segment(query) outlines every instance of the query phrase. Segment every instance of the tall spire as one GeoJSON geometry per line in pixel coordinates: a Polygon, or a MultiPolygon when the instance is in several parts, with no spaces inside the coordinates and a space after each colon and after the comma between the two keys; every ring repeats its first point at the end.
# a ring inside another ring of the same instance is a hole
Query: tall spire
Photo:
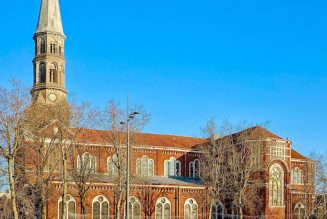
{"type": "Polygon", "coordinates": [[[66,98],[65,79],[65,68],[64,45],[66,37],[63,32],[60,10],[59,5],[59,0],[42,0],[40,10],[36,33],[34,34],[35,48],[35,56],[33,60],[34,68],[34,84],[31,92],[34,100],[37,103],[49,105],[60,104],[67,104],[66,98]]]}
{"type": "Polygon", "coordinates": [[[59,0],[42,0],[41,5],[38,21],[36,33],[47,32],[52,32],[59,33],[63,35],[64,35],[63,30],[61,15],[60,11],[59,0]]]}

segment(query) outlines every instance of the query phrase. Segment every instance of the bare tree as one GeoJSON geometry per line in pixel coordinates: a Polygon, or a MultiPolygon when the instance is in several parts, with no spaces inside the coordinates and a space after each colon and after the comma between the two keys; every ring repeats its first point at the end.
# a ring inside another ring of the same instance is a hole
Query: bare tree
{"type": "MultiPolygon", "coordinates": [[[[263,162],[262,151],[263,146],[260,135],[256,128],[243,129],[241,124],[236,126],[228,123],[223,124],[219,131],[223,137],[217,137],[217,128],[214,120],[210,120],[207,125],[203,130],[205,134],[209,137],[208,143],[201,146],[203,152],[201,177],[210,190],[210,194],[212,202],[220,201],[227,204],[226,207],[230,210],[236,207],[241,218],[243,218],[244,212],[259,214],[261,209],[262,198],[257,196],[264,187],[264,179],[262,173],[267,165],[263,162]],[[243,131],[232,134],[236,131],[242,129],[243,131]]],[[[212,215],[212,208],[209,213],[212,215]]]]}
{"type": "MultiPolygon", "coordinates": [[[[122,110],[116,102],[110,101],[107,105],[105,109],[101,111],[101,114],[99,123],[101,128],[105,130],[111,130],[106,132],[106,138],[109,144],[113,146],[114,150],[114,154],[111,158],[110,163],[109,173],[112,177],[113,182],[114,186],[115,206],[115,218],[119,219],[122,215],[121,208],[122,210],[122,204],[124,200],[124,196],[126,189],[126,153],[127,133],[126,120],[128,116],[125,112],[128,110],[122,110]]],[[[128,109],[129,112],[137,111],[141,114],[130,121],[130,141],[132,146],[134,141],[135,143],[137,133],[148,123],[150,115],[144,111],[141,106],[138,106],[128,109]]]]}
{"type": "Polygon", "coordinates": [[[28,94],[27,89],[23,88],[20,82],[12,81],[10,88],[6,88],[2,87],[0,89],[0,155],[6,162],[6,171],[9,183],[11,204],[14,219],[18,219],[17,196],[16,188],[18,177],[14,173],[15,164],[15,160],[18,154],[23,147],[24,143],[24,127],[26,119],[26,110],[29,105],[30,99],[28,94]]]}
{"type": "Polygon", "coordinates": [[[321,214],[320,217],[322,218],[326,217],[327,213],[327,158],[326,154],[319,154],[315,152],[311,152],[309,156],[310,159],[315,162],[314,166],[314,170],[311,172],[315,174],[309,178],[313,179],[316,190],[315,192],[316,200],[311,211],[306,214],[307,219],[308,218],[315,214],[321,214]],[[318,212],[320,207],[322,212],[318,212]]]}

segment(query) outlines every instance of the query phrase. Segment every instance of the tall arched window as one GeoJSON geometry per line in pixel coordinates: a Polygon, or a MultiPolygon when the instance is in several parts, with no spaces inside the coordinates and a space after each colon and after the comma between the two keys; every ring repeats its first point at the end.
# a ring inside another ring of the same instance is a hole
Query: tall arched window
{"type": "Polygon", "coordinates": [[[167,198],[163,197],[157,200],[155,210],[155,219],[171,219],[171,204],[169,200],[167,198]]]}
{"type": "Polygon", "coordinates": [[[50,73],[49,71],[49,76],[50,82],[55,83],[57,84],[58,82],[58,69],[56,65],[57,64],[52,63],[51,65],[50,63],[49,69],[50,73]]]}
{"type": "Polygon", "coordinates": [[[280,207],[284,206],[284,171],[281,165],[277,164],[273,164],[270,168],[269,175],[269,200],[270,206],[275,207],[280,207]]]}
{"type": "Polygon", "coordinates": [[[302,203],[298,203],[295,207],[294,211],[295,219],[304,219],[305,217],[305,207],[302,203]]]}
{"type": "Polygon", "coordinates": [[[219,202],[214,202],[216,203],[212,204],[212,208],[211,217],[213,219],[223,219],[224,217],[224,208],[223,204],[219,202]]]}
{"type": "Polygon", "coordinates": [[[169,160],[165,160],[164,165],[164,175],[167,176],[181,176],[181,162],[177,160],[173,157],[172,156],[169,160]]]}
{"type": "Polygon", "coordinates": [[[96,171],[96,157],[91,155],[90,154],[86,152],[81,157],[80,154],[77,158],[77,168],[79,172],[88,172],[95,173],[96,171]]]}
{"type": "MultiPolygon", "coordinates": [[[[70,195],[67,194],[66,197],[66,218],[69,219],[76,219],[76,202],[74,198],[70,195]]],[[[58,219],[62,219],[63,218],[62,211],[62,197],[60,197],[58,201],[58,219]]]]}
{"type": "Polygon", "coordinates": [[[94,198],[92,204],[92,219],[105,219],[109,218],[109,202],[107,198],[101,195],[94,198]]]}
{"type": "Polygon", "coordinates": [[[302,179],[302,170],[301,170],[297,167],[293,169],[292,169],[291,173],[292,183],[295,184],[302,184],[303,180],[302,179]]]}
{"type": "Polygon", "coordinates": [[[199,178],[200,176],[200,162],[197,158],[196,160],[190,162],[189,165],[189,176],[195,178],[199,178]]]}
{"type": "Polygon", "coordinates": [[[198,207],[197,202],[193,199],[189,199],[185,202],[184,207],[184,219],[198,219],[198,207]]]}
{"type": "Polygon", "coordinates": [[[111,157],[108,157],[107,162],[107,170],[109,175],[118,175],[118,168],[119,162],[117,154],[115,154],[111,157]]]}
{"type": "Polygon", "coordinates": [[[153,160],[148,158],[147,156],[143,156],[142,158],[138,158],[136,162],[136,171],[137,175],[148,176],[153,176],[154,174],[154,162],[153,160]]]}
{"type": "Polygon", "coordinates": [[[39,71],[40,83],[46,83],[46,64],[42,62],[39,64],[39,71]]]}
{"type": "Polygon", "coordinates": [[[141,219],[141,205],[140,201],[136,198],[134,197],[130,197],[129,208],[129,219],[141,219]]]}
{"type": "Polygon", "coordinates": [[[43,54],[46,52],[46,44],[45,40],[41,40],[40,43],[40,53],[43,54]]]}

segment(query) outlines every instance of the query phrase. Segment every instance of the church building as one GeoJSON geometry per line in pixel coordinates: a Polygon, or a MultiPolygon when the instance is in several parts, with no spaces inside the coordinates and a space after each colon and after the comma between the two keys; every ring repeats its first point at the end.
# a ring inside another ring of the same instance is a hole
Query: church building
{"type": "MultiPolygon", "coordinates": [[[[208,188],[201,182],[201,160],[203,153],[197,146],[207,143],[207,139],[182,136],[136,133],[135,142],[131,148],[130,171],[132,176],[142,176],[142,180],[131,181],[129,201],[129,219],[171,219],[175,218],[192,219],[202,219],[239,218],[237,211],[231,211],[229,205],[218,200],[213,201],[209,199],[208,188]]],[[[261,215],[246,215],[252,218],[301,218],[306,206],[313,202],[314,195],[310,196],[310,200],[306,200],[305,193],[311,176],[308,170],[313,165],[312,161],[295,151],[290,140],[282,138],[261,127],[254,127],[260,134],[262,145],[260,158],[269,162],[264,192],[264,204],[261,211],[261,215]]],[[[65,68],[65,43],[66,37],[63,30],[59,0],[42,0],[40,10],[36,32],[34,36],[35,48],[35,57],[33,61],[34,72],[33,77],[34,82],[31,93],[33,100],[33,104],[50,107],[56,105],[69,109],[65,84],[66,73],[65,68]]],[[[101,219],[116,218],[118,197],[115,195],[113,177],[117,171],[113,164],[118,159],[115,150],[108,137],[109,130],[99,130],[83,129],[77,137],[72,155],[73,165],[77,169],[81,168],[81,162],[87,160],[95,176],[89,183],[90,187],[86,194],[85,200],[87,213],[86,218],[101,219]],[[82,155],[77,151],[83,151],[82,155]]],[[[53,186],[47,208],[47,219],[60,219],[62,210],[62,184],[59,179],[52,182],[53,186]]],[[[72,219],[82,218],[81,201],[77,193],[76,185],[71,180],[68,184],[67,207],[67,218],[72,219]]],[[[122,204],[120,214],[120,218],[124,218],[124,204],[122,204]]],[[[315,188],[310,184],[310,192],[315,188]]]]}

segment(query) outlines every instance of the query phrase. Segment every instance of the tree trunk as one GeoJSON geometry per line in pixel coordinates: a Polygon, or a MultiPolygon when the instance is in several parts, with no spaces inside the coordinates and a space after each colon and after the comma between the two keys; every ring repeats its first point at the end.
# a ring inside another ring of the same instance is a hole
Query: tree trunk
{"type": "Polygon", "coordinates": [[[82,217],[80,218],[85,219],[87,218],[87,212],[85,202],[86,204],[86,198],[84,193],[83,196],[82,194],[80,198],[81,200],[81,211],[82,217]]]}
{"type": "Polygon", "coordinates": [[[240,195],[239,198],[239,219],[243,219],[243,215],[242,200],[242,195],[240,195]]]}
{"type": "Polygon", "coordinates": [[[18,214],[16,198],[17,196],[15,188],[14,172],[13,169],[13,160],[12,158],[8,158],[7,161],[8,165],[7,169],[8,169],[9,182],[10,186],[11,197],[12,207],[13,215],[13,219],[18,219],[18,214]]]}
{"type": "Polygon", "coordinates": [[[61,150],[62,154],[62,163],[63,185],[63,189],[62,206],[62,217],[63,219],[67,219],[67,210],[66,203],[67,185],[66,179],[67,177],[66,162],[66,158],[65,147],[63,144],[61,150]]]}
{"type": "Polygon", "coordinates": [[[210,204],[209,213],[209,219],[212,219],[212,204],[210,204]]]}
{"type": "Polygon", "coordinates": [[[120,219],[121,217],[120,218],[121,213],[120,210],[121,206],[122,194],[121,192],[118,196],[117,204],[116,207],[117,205],[116,214],[116,219],[120,219]]]}
{"type": "Polygon", "coordinates": [[[42,219],[47,219],[47,206],[45,198],[44,191],[42,191],[42,195],[41,200],[42,198],[41,203],[41,215],[42,219]]]}

